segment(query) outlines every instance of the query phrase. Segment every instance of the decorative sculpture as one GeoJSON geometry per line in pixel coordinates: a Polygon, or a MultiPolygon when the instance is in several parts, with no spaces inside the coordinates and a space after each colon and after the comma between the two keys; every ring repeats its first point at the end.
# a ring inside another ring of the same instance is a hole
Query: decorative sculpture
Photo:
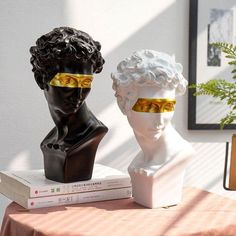
{"type": "Polygon", "coordinates": [[[178,204],[181,200],[184,173],[187,165],[194,152],[192,146],[178,134],[171,124],[171,120],[173,116],[176,101],[174,96],[181,95],[185,92],[187,84],[186,80],[182,75],[182,65],[175,62],[174,58],[166,54],[157,52],[152,50],[142,50],[134,53],[129,57],[120,62],[117,67],[117,72],[112,74],[113,84],[113,88],[116,92],[117,101],[120,109],[126,116],[134,132],[135,137],[142,150],[138,154],[130,164],[128,170],[131,177],[134,200],[140,204],[150,208],[164,207],[178,204]]]}
{"type": "Polygon", "coordinates": [[[49,179],[61,182],[71,182],[90,179],[92,175],[94,160],[98,145],[108,130],[106,126],[96,118],[88,108],[86,104],[85,100],[90,91],[93,77],[93,73],[98,73],[102,70],[104,62],[100,52],[101,46],[99,42],[93,40],[87,33],[68,27],[60,27],[40,37],[36,42],[36,46],[29,48],[32,55],[31,60],[33,67],[34,76],[37,83],[44,92],[52,118],[56,126],[53,128],[41,143],[41,148],[44,158],[44,162],[45,176],[49,179]]]}
{"type": "Polygon", "coordinates": [[[228,155],[229,157],[229,142],[226,142],[226,146],[225,161],[224,171],[223,180],[223,186],[225,190],[234,191],[236,191],[236,134],[234,134],[232,135],[231,148],[231,154],[229,159],[228,155]],[[227,176],[227,174],[229,171],[229,176],[227,176]],[[227,183],[228,181],[228,185],[227,183]]]}

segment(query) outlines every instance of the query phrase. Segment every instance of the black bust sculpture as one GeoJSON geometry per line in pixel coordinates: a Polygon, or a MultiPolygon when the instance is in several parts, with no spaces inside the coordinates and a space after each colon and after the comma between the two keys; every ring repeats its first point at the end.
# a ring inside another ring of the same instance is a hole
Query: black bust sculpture
{"type": "Polygon", "coordinates": [[[94,161],[97,149],[100,142],[108,130],[106,126],[95,117],[86,105],[85,99],[90,91],[91,82],[93,77],[93,73],[98,73],[102,70],[104,62],[100,52],[101,46],[99,42],[93,40],[87,33],[68,27],[60,27],[40,37],[36,42],[36,46],[29,48],[32,55],[31,62],[36,82],[44,92],[52,118],[56,126],[52,129],[42,142],[41,147],[44,157],[44,162],[45,176],[49,179],[60,182],[71,182],[90,179],[92,175],[94,161]]]}

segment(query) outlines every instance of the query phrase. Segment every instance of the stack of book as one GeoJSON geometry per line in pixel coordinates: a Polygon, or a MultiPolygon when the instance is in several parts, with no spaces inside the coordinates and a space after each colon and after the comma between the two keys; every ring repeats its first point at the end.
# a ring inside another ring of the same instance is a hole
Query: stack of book
{"type": "Polygon", "coordinates": [[[44,170],[11,171],[0,171],[0,193],[27,209],[31,209],[38,208],[71,204],[91,202],[109,200],[127,198],[131,197],[132,193],[131,183],[129,175],[110,167],[99,164],[95,164],[94,167],[92,179],[86,181],[82,181],[70,183],[61,183],[49,180],[44,176],[44,170]]]}

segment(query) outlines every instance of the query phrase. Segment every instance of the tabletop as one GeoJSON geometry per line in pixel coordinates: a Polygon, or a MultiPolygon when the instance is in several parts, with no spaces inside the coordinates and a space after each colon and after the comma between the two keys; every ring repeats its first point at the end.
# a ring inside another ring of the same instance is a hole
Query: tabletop
{"type": "Polygon", "coordinates": [[[202,190],[194,188],[185,188],[183,192],[183,198],[181,204],[167,208],[149,209],[143,207],[135,203],[132,198],[128,199],[99,202],[54,207],[30,210],[27,210],[13,202],[6,209],[4,218],[2,223],[1,236],[94,236],[104,236],[108,235],[117,236],[140,236],[144,235],[153,236],[175,236],[179,235],[184,236],[190,235],[195,236],[201,235],[210,236],[236,236],[236,201],[202,190]]]}

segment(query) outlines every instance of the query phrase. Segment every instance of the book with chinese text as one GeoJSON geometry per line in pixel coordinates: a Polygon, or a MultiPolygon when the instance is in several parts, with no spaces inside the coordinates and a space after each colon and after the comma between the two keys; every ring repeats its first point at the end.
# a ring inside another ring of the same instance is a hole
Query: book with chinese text
{"type": "Polygon", "coordinates": [[[90,180],[74,182],[70,183],[63,183],[57,182],[50,180],[45,177],[43,169],[37,170],[13,171],[0,171],[0,192],[7,196],[14,193],[22,196],[25,198],[29,198],[58,195],[65,194],[85,192],[103,190],[121,188],[126,187],[130,187],[131,183],[129,175],[122,172],[116,169],[106,166],[99,164],[95,164],[92,177],[90,180]]]}

